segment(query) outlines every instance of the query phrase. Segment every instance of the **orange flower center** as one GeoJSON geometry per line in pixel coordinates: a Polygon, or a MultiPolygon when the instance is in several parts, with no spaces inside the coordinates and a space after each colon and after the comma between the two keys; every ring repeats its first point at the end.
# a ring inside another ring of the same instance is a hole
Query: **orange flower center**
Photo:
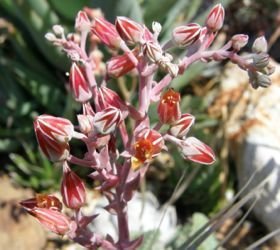
{"type": "Polygon", "coordinates": [[[51,209],[59,211],[61,211],[62,207],[62,204],[56,197],[43,194],[36,194],[37,207],[38,206],[40,208],[44,208],[51,209]]]}
{"type": "Polygon", "coordinates": [[[138,159],[140,162],[144,163],[147,159],[151,159],[153,154],[153,146],[151,142],[149,140],[145,139],[141,139],[134,144],[134,148],[135,152],[134,157],[138,159]]]}
{"type": "Polygon", "coordinates": [[[162,103],[169,105],[171,105],[171,106],[178,103],[179,101],[180,103],[180,93],[177,92],[172,89],[167,90],[163,95],[162,98],[162,103]]]}

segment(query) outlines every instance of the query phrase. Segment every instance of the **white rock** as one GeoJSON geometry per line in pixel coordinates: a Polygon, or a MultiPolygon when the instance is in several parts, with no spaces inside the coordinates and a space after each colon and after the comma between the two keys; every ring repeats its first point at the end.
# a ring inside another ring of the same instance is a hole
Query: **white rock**
{"type": "MultiPolygon", "coordinates": [[[[129,230],[132,235],[138,234],[137,235],[153,230],[159,229],[160,233],[159,244],[163,246],[170,241],[173,237],[176,231],[177,223],[177,217],[175,208],[173,206],[169,206],[161,210],[159,208],[159,204],[156,198],[152,193],[148,192],[143,194],[136,192],[133,198],[128,204],[128,212],[129,230]]],[[[99,215],[90,226],[92,230],[100,233],[105,236],[106,234],[110,234],[114,240],[118,240],[118,233],[117,220],[116,216],[110,214],[102,208],[107,205],[107,201],[104,197],[100,197],[96,202],[94,212],[99,214],[99,215]]]]}

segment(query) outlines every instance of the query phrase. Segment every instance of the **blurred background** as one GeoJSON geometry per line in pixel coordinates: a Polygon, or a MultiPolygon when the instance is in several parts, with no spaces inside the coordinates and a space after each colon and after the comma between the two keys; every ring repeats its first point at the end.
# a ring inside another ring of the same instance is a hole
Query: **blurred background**
{"type": "MultiPolygon", "coordinates": [[[[256,169],[260,171],[252,183],[259,184],[268,174],[273,173],[273,180],[269,184],[265,192],[271,195],[251,206],[242,202],[234,209],[234,216],[225,216],[199,249],[216,249],[222,241],[225,249],[244,249],[262,237],[280,228],[280,221],[275,219],[280,212],[280,196],[278,192],[280,186],[279,159],[280,141],[278,135],[279,117],[279,71],[277,62],[280,58],[280,21],[280,0],[225,0],[219,1],[197,0],[81,0],[77,1],[55,0],[0,0],[0,161],[1,165],[0,176],[0,249],[66,249],[68,241],[47,235],[38,228],[28,236],[22,235],[23,223],[21,211],[17,206],[17,201],[35,192],[56,192],[60,184],[60,169],[50,162],[40,153],[33,130],[33,120],[36,115],[45,113],[67,118],[77,124],[75,114],[82,108],[74,102],[68,90],[68,79],[65,73],[69,70],[69,59],[62,53],[47,42],[44,36],[54,24],[61,24],[68,33],[73,32],[74,22],[76,13],[85,7],[101,9],[107,19],[113,22],[116,15],[123,15],[144,23],[150,28],[153,21],[161,22],[163,28],[159,40],[163,42],[169,38],[173,28],[183,23],[196,22],[203,25],[205,17],[212,6],[219,2],[225,7],[225,24],[214,43],[214,47],[220,47],[235,34],[243,33],[249,35],[250,41],[241,53],[248,53],[253,42],[259,36],[264,35],[268,41],[270,57],[275,60],[276,72],[273,76],[273,87],[265,90],[254,90],[249,86],[247,75],[228,62],[206,64],[198,62],[190,67],[185,74],[172,81],[172,87],[180,91],[182,95],[181,107],[183,112],[192,113],[196,118],[196,122],[190,133],[213,147],[217,155],[217,162],[213,165],[204,167],[184,161],[175,148],[170,148],[171,154],[164,153],[154,161],[148,173],[147,179],[141,188],[142,192],[151,191],[160,204],[175,207],[176,217],[174,238],[167,243],[165,249],[186,249],[186,242],[200,228],[224,208],[231,203],[240,189],[254,173],[256,169]],[[31,236],[31,242],[19,246],[16,242],[27,242],[31,236]]],[[[258,249],[280,249],[279,239],[276,238],[260,245],[258,249]]],[[[133,89],[134,77],[122,78],[121,86],[125,85],[126,92],[133,89]]],[[[156,104],[150,108],[150,117],[156,117],[156,104]]],[[[100,48],[106,61],[108,54],[104,48],[100,48]]],[[[146,249],[157,249],[147,243],[146,249]]],[[[172,53],[180,55],[183,51],[177,50],[172,53]]],[[[92,191],[92,184],[89,180],[88,187],[92,191]]]]}

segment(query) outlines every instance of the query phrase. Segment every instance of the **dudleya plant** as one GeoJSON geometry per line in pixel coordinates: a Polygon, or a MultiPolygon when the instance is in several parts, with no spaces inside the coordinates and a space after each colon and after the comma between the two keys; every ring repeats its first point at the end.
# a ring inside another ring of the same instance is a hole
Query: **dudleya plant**
{"type": "Polygon", "coordinates": [[[218,32],[222,27],[225,13],[222,5],[218,4],[211,9],[204,26],[194,23],[179,26],[173,30],[172,39],[163,45],[157,40],[161,30],[161,24],[154,22],[151,29],[126,17],[117,17],[114,25],[107,21],[100,12],[86,8],[77,14],[75,26],[76,33],[65,35],[63,27],[55,24],[52,33],[47,33],[46,38],[54,45],[62,49],[69,57],[72,63],[69,75],[70,89],[75,100],[82,104],[82,111],[77,116],[78,126],[74,126],[68,119],[45,114],[37,117],[33,123],[39,145],[43,153],[53,162],[61,162],[63,169],[61,188],[62,202],[54,195],[40,194],[35,197],[21,202],[22,206],[44,226],[55,233],[63,235],[89,249],[135,249],[141,245],[142,237],[131,240],[128,226],[127,205],[146,173],[152,160],[163,151],[168,151],[168,144],[173,144],[178,148],[184,159],[203,164],[210,165],[216,160],[213,150],[199,139],[188,136],[188,131],[195,121],[195,117],[182,111],[180,107],[180,93],[169,87],[173,79],[183,73],[193,63],[199,60],[203,62],[229,60],[248,72],[251,85],[255,88],[271,85],[269,75],[274,71],[269,62],[266,40],[262,37],[256,39],[251,54],[243,56],[238,55],[239,50],[247,44],[248,36],[243,34],[236,35],[221,48],[213,50],[209,49],[218,32]],[[118,240],[114,241],[110,235],[105,236],[89,230],[87,226],[95,219],[96,215],[88,216],[83,215],[82,208],[86,202],[85,187],[83,180],[70,168],[71,163],[93,170],[89,176],[101,184],[96,188],[108,199],[108,204],[103,210],[116,215],[118,223],[118,240]],[[137,106],[124,100],[115,92],[106,85],[110,79],[130,74],[132,70],[139,80],[137,96],[138,100],[137,106]],[[83,159],[70,154],[71,143],[74,139],[82,141],[87,147],[83,159]],[[96,46],[100,43],[115,51],[113,56],[104,64],[101,53],[96,46]],[[148,112],[151,103],[157,103],[158,124],[151,124],[148,112]],[[174,46],[186,50],[186,55],[182,58],[174,58],[169,52],[174,46]],[[158,70],[164,73],[164,77],[157,82],[155,75],[158,70]],[[72,210],[72,214],[64,213],[62,209],[63,205],[72,210]],[[132,129],[128,127],[128,117],[134,121],[132,129]],[[117,140],[122,141],[122,145],[117,149],[117,140]]]}

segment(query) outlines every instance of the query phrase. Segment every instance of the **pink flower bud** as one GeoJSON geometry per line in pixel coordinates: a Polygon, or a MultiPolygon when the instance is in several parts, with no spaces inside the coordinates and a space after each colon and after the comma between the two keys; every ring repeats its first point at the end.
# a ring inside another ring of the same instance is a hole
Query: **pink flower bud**
{"type": "Polygon", "coordinates": [[[198,163],[209,165],[215,162],[215,155],[213,151],[210,147],[194,137],[189,137],[182,141],[181,148],[181,152],[184,158],[198,163]]]}
{"type": "Polygon", "coordinates": [[[215,32],[221,29],[223,25],[225,13],[223,6],[221,4],[217,4],[211,9],[209,14],[208,15],[206,19],[206,27],[213,32],[215,32]]]}
{"type": "Polygon", "coordinates": [[[63,203],[68,207],[72,209],[77,209],[81,207],[85,204],[86,199],[86,195],[85,186],[83,182],[75,172],[71,171],[71,170],[67,165],[63,170],[63,177],[61,185],[61,192],[63,200],[63,203]]]}
{"type": "Polygon", "coordinates": [[[86,79],[85,72],[83,67],[79,66],[75,63],[73,63],[70,71],[70,75],[69,78],[71,90],[74,97],[76,101],[81,102],[83,103],[88,101],[92,96],[92,92],[91,91],[88,83],[86,79]]]}
{"type": "MultiPolygon", "coordinates": [[[[135,68],[135,64],[131,61],[127,54],[122,54],[124,55],[118,55],[111,58],[106,64],[106,66],[107,72],[110,77],[117,78],[126,74],[135,68]]],[[[133,54],[137,55],[139,51],[134,49],[133,54]]]]}
{"type": "Polygon", "coordinates": [[[232,43],[232,47],[235,51],[239,51],[242,48],[248,43],[248,39],[249,37],[247,35],[243,34],[238,34],[234,35],[231,39],[232,43]]]}
{"type": "Polygon", "coordinates": [[[188,132],[190,128],[194,123],[195,121],[195,117],[190,114],[186,113],[187,114],[182,114],[180,119],[176,120],[174,123],[173,122],[170,128],[170,133],[174,136],[180,138],[180,137],[184,137],[188,132]]]}
{"type": "Polygon", "coordinates": [[[49,230],[57,234],[63,235],[69,232],[71,228],[71,221],[69,217],[58,211],[53,210],[45,208],[35,208],[29,213],[33,216],[48,230],[49,230]]]}
{"type": "Polygon", "coordinates": [[[116,108],[112,107],[108,107],[102,111],[95,114],[94,121],[94,125],[97,131],[102,134],[108,134],[113,132],[120,123],[122,120],[122,115],[120,110],[116,108]]]}
{"type": "Polygon", "coordinates": [[[181,47],[186,47],[194,43],[199,38],[201,30],[201,26],[199,24],[193,23],[189,23],[191,24],[176,27],[173,31],[172,34],[173,39],[174,43],[181,47]]]}
{"type": "Polygon", "coordinates": [[[177,120],[181,117],[181,112],[179,104],[180,104],[180,93],[173,90],[174,89],[169,89],[162,95],[157,109],[160,120],[163,123],[171,124],[177,120]]]}
{"type": "Polygon", "coordinates": [[[76,17],[75,22],[75,29],[81,32],[84,31],[90,31],[91,25],[91,23],[85,11],[79,11],[76,17]]]}
{"type": "Polygon", "coordinates": [[[127,110],[126,104],[125,103],[116,92],[106,87],[102,86],[98,89],[100,103],[103,103],[104,107],[104,108],[113,107],[114,107],[123,111],[123,110],[127,110]]]}
{"type": "Polygon", "coordinates": [[[43,152],[50,160],[55,161],[59,161],[64,160],[68,157],[69,153],[69,145],[68,143],[71,139],[74,132],[74,128],[72,124],[69,120],[62,118],[52,116],[48,115],[40,115],[35,119],[34,124],[34,128],[38,143],[40,147],[43,152]]]}
{"type": "Polygon", "coordinates": [[[129,18],[121,16],[116,18],[116,22],[115,23],[116,29],[122,39],[130,45],[134,45],[140,42],[142,39],[144,33],[144,29],[143,26],[129,18]]]}
{"type": "Polygon", "coordinates": [[[163,55],[162,49],[160,45],[158,43],[152,42],[148,42],[145,44],[145,48],[144,50],[145,56],[146,54],[148,58],[151,62],[156,63],[160,61],[162,59],[163,55]]]}
{"type": "Polygon", "coordinates": [[[77,115],[77,117],[79,125],[80,131],[85,134],[88,134],[93,131],[93,129],[94,117],[91,115],[83,115],[79,114],[81,115],[77,115]]]}
{"type": "Polygon", "coordinates": [[[122,40],[117,31],[114,25],[103,18],[99,17],[101,18],[95,18],[94,21],[93,26],[92,24],[91,30],[101,41],[109,47],[113,49],[118,49],[122,40]]]}
{"type": "Polygon", "coordinates": [[[135,142],[133,146],[132,168],[134,170],[135,170],[139,168],[142,164],[156,156],[160,153],[164,145],[164,142],[162,137],[160,133],[154,130],[153,130],[146,128],[136,135],[135,142]]]}

